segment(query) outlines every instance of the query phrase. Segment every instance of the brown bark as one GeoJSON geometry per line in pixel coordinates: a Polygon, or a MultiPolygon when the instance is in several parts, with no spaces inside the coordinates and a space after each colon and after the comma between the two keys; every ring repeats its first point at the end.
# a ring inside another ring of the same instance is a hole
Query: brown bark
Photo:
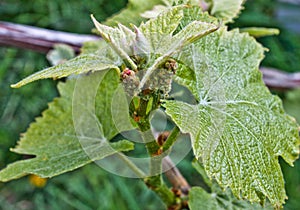
{"type": "Polygon", "coordinates": [[[0,45],[6,46],[10,46],[33,50],[39,52],[46,53],[53,48],[53,44],[62,43],[69,45],[78,53],[82,44],[82,43],[87,41],[99,39],[99,37],[91,35],[85,35],[70,33],[51,30],[30,26],[5,22],[0,21],[0,45]]]}

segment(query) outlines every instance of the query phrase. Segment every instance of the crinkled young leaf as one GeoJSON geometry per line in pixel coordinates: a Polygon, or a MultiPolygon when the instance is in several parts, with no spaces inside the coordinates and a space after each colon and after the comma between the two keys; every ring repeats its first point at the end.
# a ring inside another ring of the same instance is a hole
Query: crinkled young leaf
{"type": "Polygon", "coordinates": [[[209,177],[214,177],[222,187],[230,187],[237,198],[245,198],[253,202],[263,201],[266,195],[272,204],[277,207],[281,206],[286,198],[282,173],[278,161],[278,156],[282,156],[290,165],[298,158],[299,148],[299,137],[296,123],[288,116],[284,112],[279,98],[271,94],[264,84],[258,68],[259,63],[263,56],[263,48],[252,38],[245,34],[240,34],[237,30],[229,32],[223,28],[201,39],[196,43],[188,47],[178,56],[178,60],[186,65],[195,72],[195,81],[189,87],[199,102],[196,106],[177,101],[167,101],[165,105],[167,113],[184,133],[190,133],[195,156],[201,159],[209,177]]]}
{"type": "Polygon", "coordinates": [[[240,12],[243,8],[242,6],[245,0],[211,0],[207,1],[210,2],[210,13],[214,16],[220,18],[224,21],[224,23],[232,22],[234,18],[238,16],[240,12]]]}
{"type": "Polygon", "coordinates": [[[166,10],[170,9],[171,7],[181,5],[185,5],[189,7],[192,6],[197,6],[199,9],[199,0],[163,0],[161,1],[165,4],[163,5],[156,5],[150,10],[148,10],[142,13],[141,16],[145,18],[155,18],[161,13],[166,10]]]}
{"type": "MultiPolygon", "coordinates": [[[[110,110],[113,94],[119,83],[119,76],[113,69],[109,71],[98,72],[88,76],[79,78],[78,81],[85,80],[90,83],[101,81],[101,85],[96,90],[97,94],[95,103],[93,107],[86,105],[84,109],[77,111],[82,113],[81,118],[76,118],[76,113],[74,113],[74,95],[76,95],[74,88],[78,85],[75,79],[71,79],[64,83],[59,83],[59,89],[61,96],[49,104],[49,108],[43,113],[42,117],[37,118],[36,122],[32,123],[26,133],[22,135],[21,139],[17,146],[13,151],[20,154],[33,155],[36,157],[30,159],[18,161],[9,165],[0,172],[0,181],[6,181],[30,174],[35,174],[42,177],[52,177],[75,169],[120,151],[127,151],[133,149],[133,143],[126,141],[120,141],[113,143],[107,142],[120,131],[114,125],[110,110]],[[92,132],[83,134],[75,127],[81,119],[88,125],[90,116],[93,116],[99,128],[100,133],[92,132]],[[83,144],[88,141],[90,144],[83,144]],[[85,114],[90,113],[89,117],[85,114]],[[95,113],[93,109],[96,109],[95,113]]],[[[90,90],[80,85],[81,91],[88,93],[90,90]]]]}
{"type": "Polygon", "coordinates": [[[151,47],[150,52],[158,54],[159,54],[163,53],[161,51],[166,49],[164,48],[168,47],[168,45],[172,36],[173,32],[175,31],[183,17],[183,12],[182,7],[175,7],[165,11],[155,18],[150,20],[145,23],[142,23],[139,28],[146,38],[151,44],[151,47]]]}
{"type": "Polygon", "coordinates": [[[151,52],[155,55],[160,55],[147,70],[143,78],[140,83],[140,88],[142,88],[151,75],[163,62],[170,57],[175,54],[186,46],[194,42],[212,32],[218,29],[218,26],[210,23],[199,21],[194,21],[190,23],[183,28],[179,32],[174,34],[175,31],[179,26],[184,15],[183,11],[186,7],[178,6],[170,9],[162,13],[156,18],[151,20],[140,26],[140,30],[149,41],[151,48],[151,52]]]}
{"type": "Polygon", "coordinates": [[[187,9],[183,6],[177,6],[166,10],[159,15],[154,19],[152,19],[141,25],[139,28],[151,45],[151,53],[162,55],[167,54],[168,56],[173,53],[187,45],[193,42],[218,28],[217,24],[212,24],[206,21],[202,21],[198,20],[192,21],[183,27],[181,29],[178,33],[174,34],[175,30],[180,26],[181,21],[184,17],[184,10],[189,10],[190,8],[187,9]]]}
{"type": "Polygon", "coordinates": [[[129,29],[127,27],[120,24],[118,26],[120,27],[116,28],[115,28],[104,25],[100,23],[91,15],[91,17],[97,29],[101,36],[112,48],[119,56],[130,64],[132,69],[136,71],[137,67],[130,57],[131,54],[132,56],[131,50],[130,48],[135,38],[135,34],[129,29]]]}
{"type": "Polygon", "coordinates": [[[32,82],[37,80],[42,79],[50,78],[57,79],[69,76],[75,74],[80,74],[111,69],[118,69],[118,65],[120,64],[120,60],[117,56],[116,59],[112,60],[108,57],[104,49],[101,51],[99,51],[94,54],[85,54],[74,58],[61,64],[45,69],[29,76],[19,82],[10,86],[14,88],[18,88],[32,82]]]}

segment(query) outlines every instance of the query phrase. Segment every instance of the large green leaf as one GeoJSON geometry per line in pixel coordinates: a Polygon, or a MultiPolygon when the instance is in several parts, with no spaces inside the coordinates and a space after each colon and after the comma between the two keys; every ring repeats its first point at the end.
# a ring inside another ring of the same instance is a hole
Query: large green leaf
{"type": "Polygon", "coordinates": [[[182,132],[190,134],[194,153],[203,163],[209,177],[214,177],[222,187],[230,187],[236,197],[248,199],[252,202],[263,201],[266,196],[275,207],[281,206],[286,198],[282,173],[278,161],[278,156],[282,156],[290,165],[298,157],[299,149],[299,137],[296,123],[288,116],[284,112],[279,98],[271,94],[264,84],[258,68],[259,63],[263,56],[263,48],[252,38],[245,34],[241,34],[236,30],[229,32],[223,28],[201,39],[195,44],[188,47],[178,56],[178,60],[188,66],[187,70],[193,70],[195,75],[188,88],[194,93],[199,103],[194,105],[178,101],[167,101],[165,105],[167,114],[171,116],[182,132]]]}
{"type": "Polygon", "coordinates": [[[114,125],[110,109],[115,90],[118,86],[119,82],[119,75],[113,70],[95,73],[89,76],[82,77],[77,80],[71,79],[64,83],[60,83],[58,87],[60,92],[61,96],[49,104],[49,108],[43,113],[42,117],[37,118],[36,122],[32,123],[26,133],[22,137],[16,148],[11,150],[14,152],[29,155],[34,155],[35,157],[30,159],[18,161],[9,165],[0,172],[0,181],[6,181],[20,177],[29,174],[36,174],[42,177],[50,177],[64,173],[85,165],[93,161],[98,160],[115,153],[119,151],[127,151],[133,149],[133,144],[127,141],[121,141],[113,143],[107,142],[120,131],[114,125]],[[97,84],[94,99],[94,106],[90,106],[91,102],[85,101],[81,101],[82,107],[77,104],[75,98],[78,94],[75,90],[79,89],[87,94],[93,92],[88,89],[92,83],[97,84]],[[90,118],[94,118],[94,125],[89,126],[90,130],[82,132],[76,127],[82,122],[88,125],[91,125],[90,118]],[[95,125],[99,128],[98,130],[91,130],[95,125]]]}

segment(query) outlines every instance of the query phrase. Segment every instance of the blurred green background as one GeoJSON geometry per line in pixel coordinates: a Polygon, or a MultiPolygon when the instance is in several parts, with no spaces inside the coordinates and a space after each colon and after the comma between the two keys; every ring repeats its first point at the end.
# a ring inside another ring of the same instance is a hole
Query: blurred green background
{"type": "MultiPolygon", "coordinates": [[[[48,180],[45,187],[39,188],[31,184],[28,177],[7,183],[0,183],[0,209],[15,209],[19,210],[40,209],[88,209],[128,209],[132,210],[145,209],[163,209],[163,203],[140,181],[119,177],[109,173],[92,164],[77,170],[48,180]]],[[[46,80],[35,82],[20,89],[11,89],[9,85],[34,72],[49,66],[44,54],[41,54],[27,50],[4,47],[0,47],[0,149],[0,168],[21,157],[13,153],[9,152],[9,148],[14,146],[19,137],[20,133],[25,132],[29,124],[47,107],[47,103],[51,101],[57,94],[54,81],[46,80]]],[[[54,0],[50,1],[40,0],[1,0],[0,5],[0,20],[37,26],[50,29],[89,34],[93,26],[88,14],[93,14],[100,21],[121,9],[126,5],[126,0],[102,0],[92,1],[68,0],[62,1],[54,0]]],[[[260,38],[258,41],[271,50],[266,55],[263,65],[280,69],[291,72],[300,71],[300,20],[294,17],[300,17],[300,5],[295,5],[268,0],[259,0],[253,1],[249,0],[245,5],[245,9],[240,17],[231,27],[246,27],[253,26],[276,27],[282,31],[279,36],[260,38]]],[[[286,180],[286,186],[289,199],[285,207],[291,210],[300,209],[300,161],[297,161],[293,169],[282,162],[283,170],[286,180]]],[[[300,90],[277,93],[282,97],[287,112],[295,116],[300,123],[300,90]]],[[[179,165],[189,181],[197,182],[198,177],[188,161],[184,161],[179,165]]]]}

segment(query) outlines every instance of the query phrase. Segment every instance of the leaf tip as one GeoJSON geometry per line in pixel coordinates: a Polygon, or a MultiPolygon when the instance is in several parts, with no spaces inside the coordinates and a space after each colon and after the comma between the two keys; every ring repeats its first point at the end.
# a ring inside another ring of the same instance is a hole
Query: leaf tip
{"type": "Polygon", "coordinates": [[[18,85],[20,83],[14,83],[16,84],[11,84],[10,87],[13,88],[18,88],[22,86],[18,85]]]}

